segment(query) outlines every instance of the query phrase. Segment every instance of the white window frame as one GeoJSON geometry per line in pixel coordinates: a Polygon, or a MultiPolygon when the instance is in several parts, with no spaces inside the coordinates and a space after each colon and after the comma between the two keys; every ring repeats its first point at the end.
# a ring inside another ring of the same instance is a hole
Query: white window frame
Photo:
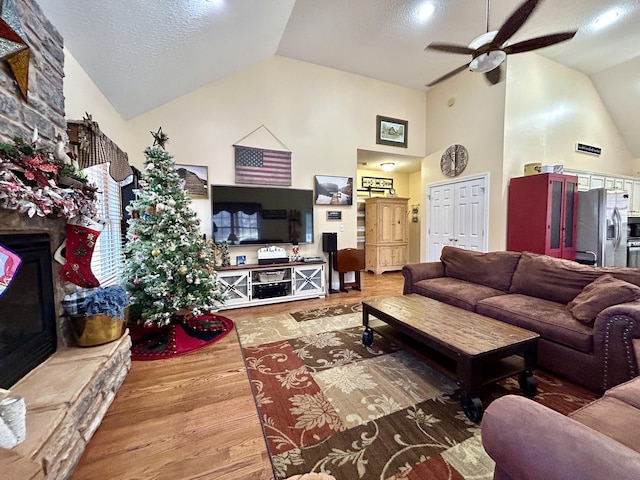
{"type": "Polygon", "coordinates": [[[119,183],[113,180],[109,174],[109,163],[103,163],[82,170],[87,176],[89,184],[94,184],[97,188],[97,217],[105,223],[105,227],[99,236],[92,256],[91,269],[93,273],[99,281],[102,287],[118,283],[123,269],[124,259],[122,248],[122,238],[121,231],[122,209],[121,188],[119,183]]]}

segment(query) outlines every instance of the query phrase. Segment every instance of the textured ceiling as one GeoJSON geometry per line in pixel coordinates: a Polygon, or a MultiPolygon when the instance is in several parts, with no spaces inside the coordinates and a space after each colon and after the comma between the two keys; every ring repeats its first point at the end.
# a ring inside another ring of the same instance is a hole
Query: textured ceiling
{"type": "MultiPolygon", "coordinates": [[[[199,87],[227,76],[273,54],[289,57],[423,90],[425,84],[469,61],[465,56],[424,51],[424,47],[432,41],[466,44],[486,30],[486,3],[481,0],[431,0],[435,7],[434,15],[426,21],[419,21],[415,14],[423,0],[170,0],[111,2],[92,0],[37,0],[45,14],[62,34],[68,49],[124,119],[130,119],[199,87]]],[[[640,110],[640,0],[543,0],[524,26],[512,39],[512,43],[539,35],[578,28],[578,33],[572,41],[537,51],[542,55],[592,76],[633,154],[640,157],[640,136],[634,130],[636,112],[640,110]],[[617,23],[598,31],[592,27],[597,16],[614,6],[623,13],[617,23]]],[[[490,29],[497,29],[521,0],[492,0],[489,21],[490,29]]]]}

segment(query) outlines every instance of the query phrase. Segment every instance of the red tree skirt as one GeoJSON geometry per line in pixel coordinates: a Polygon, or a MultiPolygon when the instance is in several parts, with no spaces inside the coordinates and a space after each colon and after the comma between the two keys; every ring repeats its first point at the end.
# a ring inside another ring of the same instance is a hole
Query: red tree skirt
{"type": "Polygon", "coordinates": [[[136,326],[130,328],[132,340],[132,360],[155,360],[176,357],[200,349],[221,339],[233,329],[233,321],[225,317],[211,313],[199,316],[185,316],[180,322],[172,324],[164,328],[136,326]]]}

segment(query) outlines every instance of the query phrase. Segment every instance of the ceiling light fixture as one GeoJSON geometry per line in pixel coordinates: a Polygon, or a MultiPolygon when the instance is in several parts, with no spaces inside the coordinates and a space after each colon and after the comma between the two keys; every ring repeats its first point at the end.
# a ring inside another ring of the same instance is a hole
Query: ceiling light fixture
{"type": "Polygon", "coordinates": [[[421,20],[425,20],[429,18],[433,14],[435,10],[435,6],[431,3],[430,2],[426,2],[420,6],[417,12],[418,18],[421,20]]]}
{"type": "Polygon", "coordinates": [[[395,163],[391,162],[384,162],[386,163],[381,163],[381,165],[380,165],[383,171],[388,172],[392,171],[394,169],[395,163]]]}
{"type": "Polygon", "coordinates": [[[610,25],[616,21],[620,14],[619,10],[612,9],[599,16],[595,21],[595,25],[597,29],[603,28],[610,25]]]}

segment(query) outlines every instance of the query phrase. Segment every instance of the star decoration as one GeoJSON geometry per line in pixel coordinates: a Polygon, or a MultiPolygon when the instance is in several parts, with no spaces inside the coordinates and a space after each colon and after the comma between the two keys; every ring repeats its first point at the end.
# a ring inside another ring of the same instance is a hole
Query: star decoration
{"type": "Polygon", "coordinates": [[[158,131],[154,132],[150,131],[154,139],[153,147],[154,146],[158,145],[160,148],[165,149],[165,145],[169,138],[163,131],[162,133],[162,127],[160,127],[158,131]]]}
{"type": "Polygon", "coordinates": [[[16,79],[19,88],[26,100],[27,97],[30,50],[25,40],[26,36],[23,30],[15,8],[11,0],[0,0],[0,58],[7,61],[16,79]]]}

